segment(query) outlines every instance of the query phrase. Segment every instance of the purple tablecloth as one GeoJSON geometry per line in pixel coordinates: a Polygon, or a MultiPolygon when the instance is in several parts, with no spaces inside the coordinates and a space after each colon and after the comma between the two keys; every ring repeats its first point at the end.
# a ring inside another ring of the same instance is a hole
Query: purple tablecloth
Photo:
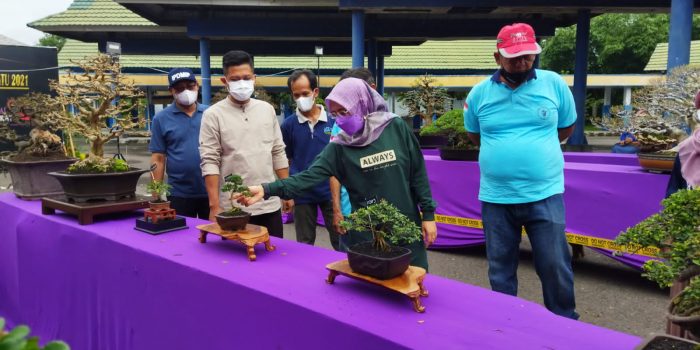
{"type": "MultiPolygon", "coordinates": [[[[661,209],[660,202],[664,197],[668,176],[644,172],[639,166],[566,162],[565,167],[565,191],[564,195],[566,208],[567,232],[582,236],[612,240],[622,231],[661,209]]],[[[426,164],[433,196],[438,204],[437,214],[460,218],[481,220],[481,206],[478,200],[479,176],[479,167],[477,162],[443,161],[437,156],[425,156],[426,164]]],[[[438,223],[438,239],[432,248],[447,248],[483,244],[484,238],[482,229],[451,224],[438,223]]],[[[650,257],[637,255],[626,255],[614,258],[638,268],[650,257]]],[[[604,246],[603,241],[591,240],[582,244],[597,247],[604,246]]],[[[611,256],[611,250],[597,249],[601,253],[611,256]]]]}
{"type": "MultiPolygon", "coordinates": [[[[583,163],[606,164],[617,165],[638,166],[639,162],[636,154],[603,153],[585,152],[564,152],[564,158],[566,163],[583,163]]],[[[439,149],[422,149],[423,156],[439,156],[439,149]]]]}
{"type": "Polygon", "coordinates": [[[248,262],[242,245],[209,237],[209,243],[201,245],[194,227],[204,221],[188,219],[190,229],[154,236],[132,230],[135,214],[119,216],[87,226],[78,225],[75,218],[63,215],[41,216],[39,203],[20,201],[10,194],[0,195],[0,215],[3,219],[0,238],[0,314],[10,320],[11,324],[26,323],[43,339],[63,338],[75,349],[267,349],[271,348],[336,349],[387,349],[391,348],[446,349],[631,349],[641,341],[638,337],[555,316],[538,304],[436,276],[428,276],[425,282],[431,296],[424,299],[426,314],[415,313],[405,297],[340,276],[332,286],[325,283],[325,264],[345,257],[333,251],[273,238],[277,251],[266,252],[259,248],[257,262],[248,262]]]}

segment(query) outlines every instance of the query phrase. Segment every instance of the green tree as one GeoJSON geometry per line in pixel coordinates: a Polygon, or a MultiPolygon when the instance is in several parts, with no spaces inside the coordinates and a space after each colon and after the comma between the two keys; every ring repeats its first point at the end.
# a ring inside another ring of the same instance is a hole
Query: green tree
{"type": "Polygon", "coordinates": [[[58,50],[60,52],[66,41],[66,38],[57,35],[51,34],[45,34],[44,37],[40,38],[38,44],[39,45],[41,46],[56,47],[58,50]]]}
{"type": "MultiPolygon", "coordinates": [[[[618,74],[627,73],[642,73],[657,44],[668,41],[669,16],[665,14],[606,14],[595,17],[591,20],[588,73],[618,74]]],[[[544,41],[541,62],[543,68],[563,73],[572,73],[574,69],[576,26],[557,29],[555,36],[544,41]]],[[[700,39],[700,16],[694,16],[692,34],[694,40],[700,39]]]]}

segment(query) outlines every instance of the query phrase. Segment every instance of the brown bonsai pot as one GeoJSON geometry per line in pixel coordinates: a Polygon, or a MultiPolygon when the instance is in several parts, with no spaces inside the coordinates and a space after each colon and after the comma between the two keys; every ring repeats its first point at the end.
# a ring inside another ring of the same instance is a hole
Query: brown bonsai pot
{"type": "Polygon", "coordinates": [[[225,212],[220,213],[215,216],[217,224],[219,225],[222,230],[230,231],[243,230],[249,222],[251,214],[247,212],[243,211],[242,213],[234,215],[228,214],[225,212]]]}
{"type": "Polygon", "coordinates": [[[681,327],[691,333],[692,338],[695,340],[700,340],[700,304],[687,312],[690,313],[694,312],[699,314],[689,316],[685,316],[677,315],[674,311],[675,306],[672,300],[669,304],[667,318],[673,323],[681,327]]]}
{"type": "Polygon", "coordinates": [[[635,347],[635,350],[644,350],[667,349],[694,349],[699,343],[690,340],[666,334],[656,334],[652,333],[640,344],[635,347]]]}
{"type": "Polygon", "coordinates": [[[411,250],[407,248],[395,246],[389,246],[390,250],[387,252],[380,251],[374,248],[372,241],[358,243],[349,248],[347,254],[350,267],[356,273],[376,278],[382,280],[390,279],[401,275],[408,269],[411,258],[411,250]]]}
{"type": "Polygon", "coordinates": [[[137,183],[140,176],[149,171],[135,168],[131,168],[130,170],[122,172],[116,172],[92,174],[71,174],[64,172],[52,172],[48,174],[58,180],[63,188],[67,199],[73,202],[104,201],[113,201],[130,198],[135,198],[135,192],[137,183]]]}
{"type": "Polygon", "coordinates": [[[440,158],[443,160],[460,161],[478,161],[479,157],[479,150],[462,149],[449,147],[439,147],[440,158]]]}
{"type": "Polygon", "coordinates": [[[154,211],[157,211],[170,209],[170,201],[149,201],[149,208],[154,211]]]}
{"type": "Polygon", "coordinates": [[[78,159],[64,159],[60,160],[20,161],[4,160],[0,160],[8,169],[11,176],[13,191],[18,198],[26,200],[39,199],[43,197],[57,196],[63,194],[63,190],[59,182],[53,177],[47,174],[51,172],[65,171],[70,164],[74,163],[78,159]]]}
{"type": "Polygon", "coordinates": [[[675,153],[643,153],[641,152],[637,154],[641,167],[648,171],[653,172],[666,173],[672,171],[676,155],[675,153]]]}

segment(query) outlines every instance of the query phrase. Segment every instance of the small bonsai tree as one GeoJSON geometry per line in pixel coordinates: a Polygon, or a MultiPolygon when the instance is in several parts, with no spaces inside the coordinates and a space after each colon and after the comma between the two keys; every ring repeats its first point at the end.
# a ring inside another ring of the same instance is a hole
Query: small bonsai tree
{"type": "Polygon", "coordinates": [[[14,160],[23,161],[52,158],[57,159],[66,159],[66,151],[61,138],[54,133],[62,128],[62,124],[54,118],[56,113],[63,111],[63,106],[46,94],[33,92],[16,98],[10,103],[9,114],[10,120],[0,126],[0,139],[14,143],[17,148],[17,152],[13,152],[14,160]],[[10,121],[17,121],[27,119],[31,128],[28,140],[18,136],[9,126],[10,121]]]}
{"type": "Polygon", "coordinates": [[[365,232],[371,232],[373,236],[373,245],[376,250],[381,251],[389,251],[389,242],[393,245],[409,244],[415,242],[420,241],[422,234],[421,228],[387,201],[383,199],[377,203],[359,209],[351,214],[341,225],[344,229],[365,232]]]}
{"type": "Polygon", "coordinates": [[[690,284],[673,299],[674,313],[681,316],[700,315],[700,189],[693,190],[682,190],[663,200],[663,210],[651,216],[627,230],[616,238],[615,242],[623,246],[623,252],[634,253],[645,247],[655,247],[659,249],[658,257],[664,260],[648,260],[643,267],[645,277],[656,282],[662,287],[669,287],[677,280],[690,280],[690,284]]]}
{"type": "Polygon", "coordinates": [[[474,145],[468,137],[464,124],[463,110],[459,109],[455,109],[446,113],[439,118],[431,125],[424,127],[420,132],[420,136],[430,136],[439,135],[447,137],[448,141],[448,146],[458,149],[478,149],[478,146],[474,145]]]}
{"type": "Polygon", "coordinates": [[[43,347],[39,346],[39,341],[38,337],[28,337],[30,331],[29,327],[22,325],[16,327],[9,331],[10,332],[4,330],[5,324],[5,320],[0,317],[0,349],[15,350],[70,350],[70,347],[65,343],[61,341],[53,341],[49,342],[43,347]]]}
{"type": "Polygon", "coordinates": [[[230,209],[221,213],[221,215],[228,216],[235,216],[240,215],[244,213],[244,211],[238,207],[234,205],[234,195],[239,194],[250,198],[251,194],[247,186],[243,186],[243,180],[241,176],[236,174],[230,174],[224,178],[224,182],[222,186],[221,191],[225,193],[230,193],[229,200],[231,205],[230,209]]]}
{"type": "Polygon", "coordinates": [[[151,193],[153,199],[152,202],[164,202],[166,196],[170,194],[170,190],[171,186],[165,182],[161,181],[152,180],[147,186],[147,190],[151,193]]]}
{"type": "Polygon", "coordinates": [[[409,110],[410,116],[420,115],[426,126],[432,125],[432,116],[435,114],[441,115],[446,111],[451,99],[445,88],[437,87],[436,84],[437,80],[429,75],[423,75],[412,85],[412,90],[399,95],[399,101],[403,103],[409,110]]]}

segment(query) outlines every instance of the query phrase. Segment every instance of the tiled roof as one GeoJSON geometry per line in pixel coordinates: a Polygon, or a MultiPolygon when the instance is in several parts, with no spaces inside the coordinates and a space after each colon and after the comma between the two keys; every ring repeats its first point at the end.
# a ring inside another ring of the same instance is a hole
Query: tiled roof
{"type": "Polygon", "coordinates": [[[155,26],[157,25],[134,13],[123,6],[111,0],[74,0],[67,10],[30,23],[28,25],[39,30],[43,27],[70,26],[155,26]]]}
{"type": "MultiPolygon", "coordinates": [[[[648,63],[644,70],[647,71],[665,71],[667,67],[668,47],[668,43],[658,43],[648,63]]],[[[690,56],[689,65],[700,65],[700,40],[698,41],[691,41],[690,56]]]]}

